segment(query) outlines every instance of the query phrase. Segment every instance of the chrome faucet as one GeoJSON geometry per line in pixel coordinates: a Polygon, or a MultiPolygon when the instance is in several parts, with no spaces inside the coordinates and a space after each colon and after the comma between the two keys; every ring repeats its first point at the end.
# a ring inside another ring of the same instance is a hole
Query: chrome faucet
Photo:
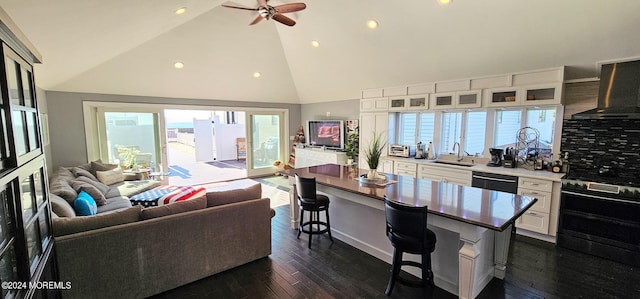
{"type": "Polygon", "coordinates": [[[455,142],[453,146],[453,147],[452,151],[456,151],[456,145],[457,147],[457,161],[459,162],[463,160],[464,156],[461,156],[461,147],[459,142],[455,142]]]}

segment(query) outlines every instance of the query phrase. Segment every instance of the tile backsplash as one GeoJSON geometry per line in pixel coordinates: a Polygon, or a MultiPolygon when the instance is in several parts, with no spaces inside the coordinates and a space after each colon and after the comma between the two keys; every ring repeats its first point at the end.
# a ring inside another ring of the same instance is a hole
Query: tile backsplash
{"type": "Polygon", "coordinates": [[[640,174],[640,120],[597,120],[593,119],[583,120],[572,119],[563,121],[563,129],[561,143],[561,152],[569,152],[570,173],[577,174],[596,175],[599,168],[604,165],[610,165],[617,168],[619,178],[631,182],[637,182],[640,174]]]}

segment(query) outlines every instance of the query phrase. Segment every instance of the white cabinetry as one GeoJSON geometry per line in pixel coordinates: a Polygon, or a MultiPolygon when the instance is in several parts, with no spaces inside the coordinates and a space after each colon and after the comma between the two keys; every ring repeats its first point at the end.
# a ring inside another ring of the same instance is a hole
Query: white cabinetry
{"type": "Polygon", "coordinates": [[[452,183],[467,186],[471,186],[472,174],[471,170],[458,169],[450,167],[444,166],[439,166],[431,164],[422,164],[418,166],[418,170],[417,177],[422,179],[426,179],[439,182],[452,183]]]}
{"type": "MultiPolygon", "coordinates": [[[[375,133],[376,134],[381,134],[384,139],[382,143],[387,143],[388,135],[388,112],[375,112],[373,113],[361,113],[359,125],[360,139],[359,164],[361,168],[368,168],[365,157],[364,150],[370,143],[375,133]]],[[[382,156],[386,156],[386,151],[383,152],[382,156]]]]}
{"type": "Polygon", "coordinates": [[[380,98],[375,98],[361,99],[360,102],[360,110],[361,112],[370,111],[387,111],[389,106],[388,99],[387,97],[382,97],[380,98]]]}
{"type": "Polygon", "coordinates": [[[408,98],[406,97],[390,97],[389,99],[388,110],[391,111],[399,111],[406,110],[408,106],[408,98]]]}
{"type": "MultiPolygon", "coordinates": [[[[394,165],[394,161],[392,160],[383,159],[382,161],[381,159],[379,166],[377,170],[379,172],[390,174],[393,173],[394,165]]],[[[366,165],[359,167],[361,168],[365,168],[369,167],[365,164],[366,165]]]]}
{"type": "Polygon", "coordinates": [[[422,94],[420,95],[414,95],[408,96],[406,97],[407,107],[408,110],[425,110],[429,108],[429,99],[430,95],[428,94],[422,94]]]}
{"type": "Polygon", "coordinates": [[[433,94],[430,99],[431,101],[429,106],[433,109],[441,109],[464,108],[477,108],[481,107],[482,103],[481,90],[469,90],[465,91],[460,91],[443,93],[433,94]]]}
{"type": "Polygon", "coordinates": [[[537,202],[516,221],[516,227],[543,234],[549,234],[550,216],[551,208],[553,199],[552,195],[553,187],[553,181],[519,177],[518,190],[517,194],[532,197],[537,199],[537,202]]]}
{"type": "Polygon", "coordinates": [[[396,161],[394,162],[393,173],[397,175],[398,175],[414,177],[415,179],[417,172],[417,163],[413,162],[396,161]]]}
{"type": "Polygon", "coordinates": [[[333,164],[346,165],[347,156],[345,152],[328,151],[324,151],[316,149],[312,149],[308,148],[302,149],[298,148],[296,151],[296,159],[295,166],[296,168],[307,167],[325,164],[333,164]]]}
{"type": "Polygon", "coordinates": [[[527,86],[515,87],[494,88],[486,90],[484,103],[486,107],[500,107],[525,105],[529,106],[534,105],[543,105],[560,104],[562,95],[562,83],[552,83],[554,84],[531,85],[527,86]]]}

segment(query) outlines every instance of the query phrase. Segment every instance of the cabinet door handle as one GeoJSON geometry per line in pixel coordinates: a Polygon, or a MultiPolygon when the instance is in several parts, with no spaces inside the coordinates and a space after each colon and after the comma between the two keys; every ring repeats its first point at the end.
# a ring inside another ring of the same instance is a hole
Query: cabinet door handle
{"type": "Polygon", "coordinates": [[[537,214],[533,212],[528,212],[527,214],[534,216],[538,215],[537,214]]]}
{"type": "Polygon", "coordinates": [[[532,191],[531,190],[530,194],[536,195],[540,194],[538,192],[532,191]]]}
{"type": "Polygon", "coordinates": [[[537,183],[531,183],[532,186],[538,186],[541,184],[537,183]]]}

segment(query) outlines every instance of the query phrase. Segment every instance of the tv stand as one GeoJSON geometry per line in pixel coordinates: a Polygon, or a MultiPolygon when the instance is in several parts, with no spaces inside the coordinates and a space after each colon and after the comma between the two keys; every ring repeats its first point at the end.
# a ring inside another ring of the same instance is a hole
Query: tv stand
{"type": "Polygon", "coordinates": [[[323,150],[319,147],[317,148],[296,148],[295,153],[295,167],[298,168],[307,167],[325,164],[333,164],[346,165],[347,157],[345,152],[341,152],[334,150],[323,150]]]}

